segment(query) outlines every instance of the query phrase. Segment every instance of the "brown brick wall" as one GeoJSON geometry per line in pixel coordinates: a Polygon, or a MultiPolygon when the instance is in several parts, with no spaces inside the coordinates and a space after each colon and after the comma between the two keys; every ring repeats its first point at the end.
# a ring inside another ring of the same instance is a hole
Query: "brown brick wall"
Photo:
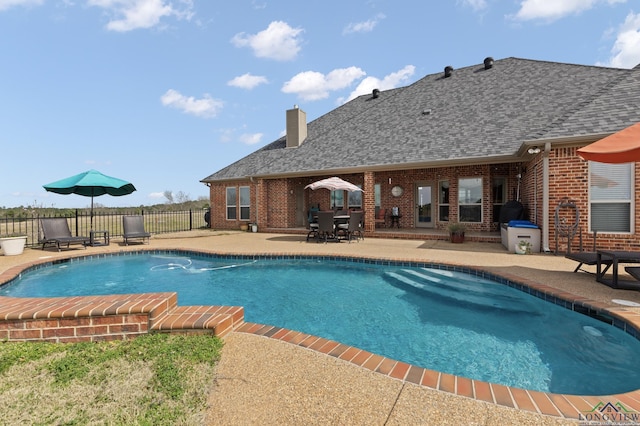
{"type": "Polygon", "coordinates": [[[59,343],[69,342],[113,340],[120,340],[147,333],[149,329],[149,320],[148,315],[135,314],[131,315],[120,315],[85,317],[72,318],[21,320],[6,320],[0,321],[0,339],[12,341],[47,341],[59,343]]]}
{"type": "MultiPolygon", "coordinates": [[[[550,169],[549,200],[550,205],[549,218],[550,233],[549,234],[551,249],[555,251],[555,219],[556,207],[563,201],[570,201],[576,204],[580,214],[579,225],[579,230],[582,234],[583,248],[590,251],[593,247],[593,234],[589,232],[588,177],[588,163],[580,158],[576,153],[577,147],[566,147],[551,150],[549,159],[550,169]]],[[[635,227],[629,235],[598,233],[597,238],[597,247],[602,249],[631,250],[637,251],[640,247],[640,239],[637,234],[640,217],[640,212],[637,207],[640,201],[640,196],[637,190],[640,186],[640,177],[637,166],[635,172],[635,227]]],[[[564,217],[572,221],[576,216],[572,211],[563,210],[559,212],[560,221],[564,217]]],[[[567,238],[558,237],[558,250],[563,252],[567,250],[567,238]]],[[[571,246],[573,251],[579,250],[579,233],[573,240],[571,246]]]]}
{"type": "MultiPolygon", "coordinates": [[[[499,231],[498,226],[493,221],[491,185],[493,177],[505,177],[507,181],[507,200],[516,199],[518,191],[517,175],[521,173],[520,198],[525,208],[525,218],[541,226],[544,222],[543,153],[539,153],[527,163],[514,163],[403,170],[384,172],[368,172],[339,175],[344,179],[362,186],[365,191],[363,198],[365,213],[365,225],[369,231],[373,229],[375,211],[373,188],[374,184],[381,184],[381,207],[388,209],[398,206],[402,215],[400,226],[406,228],[414,227],[416,206],[414,189],[416,182],[430,183],[437,192],[439,181],[446,179],[450,182],[450,221],[457,221],[457,186],[459,177],[483,177],[483,223],[471,224],[468,229],[475,231],[499,231]],[[397,185],[404,187],[403,197],[392,197],[391,188],[397,185]]],[[[302,191],[304,199],[303,205],[305,221],[309,207],[319,205],[321,209],[330,209],[330,193],[326,190],[306,191],[304,186],[330,175],[303,178],[260,180],[256,183],[246,182],[233,182],[234,186],[251,185],[252,201],[257,199],[258,225],[270,228],[289,228],[302,226],[296,223],[296,194],[302,191]]],[[[592,248],[592,235],[588,230],[588,164],[577,155],[575,147],[562,147],[549,151],[549,245],[555,246],[555,209],[562,200],[574,201],[580,213],[580,229],[582,233],[584,249],[592,248]]],[[[237,229],[240,222],[225,220],[225,184],[211,185],[212,227],[223,229],[237,229]]],[[[602,248],[631,250],[640,249],[640,240],[633,231],[632,235],[598,234],[598,246],[602,248]]],[[[438,222],[438,199],[432,207],[435,226],[443,230],[449,222],[438,222]]],[[[558,238],[559,250],[566,251],[567,239],[558,238]]],[[[579,240],[577,235],[572,242],[572,250],[579,250],[579,240]]],[[[636,187],[640,187],[640,177],[636,171],[636,187]]],[[[640,193],[636,190],[636,205],[640,204],[640,193]]],[[[640,212],[636,211],[636,223],[640,222],[640,212]]],[[[252,210],[252,221],[256,220],[256,212],[252,210]]]]}

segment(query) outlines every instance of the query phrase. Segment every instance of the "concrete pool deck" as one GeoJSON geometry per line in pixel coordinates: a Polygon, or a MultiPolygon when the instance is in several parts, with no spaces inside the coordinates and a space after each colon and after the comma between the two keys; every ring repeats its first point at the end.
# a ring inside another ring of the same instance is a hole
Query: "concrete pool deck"
{"type": "MultiPolygon", "coordinates": [[[[562,418],[563,405],[575,404],[574,399],[554,398],[548,401],[559,409],[556,415],[547,415],[549,409],[535,405],[526,409],[519,409],[503,404],[484,401],[476,396],[460,396],[458,388],[448,392],[382,374],[299,344],[293,344],[264,333],[236,331],[226,336],[222,359],[218,367],[217,383],[210,397],[210,408],[206,424],[404,424],[501,424],[577,424],[577,419],[562,418]]],[[[27,249],[21,256],[0,256],[0,273],[14,266],[39,260],[45,257],[65,257],[148,248],[197,250],[225,254],[291,254],[360,256],[385,259],[443,263],[481,268],[496,274],[553,288],[558,294],[571,293],[575,299],[585,298],[612,309],[640,317],[640,309],[626,307],[613,303],[611,299],[622,299],[640,303],[640,292],[613,289],[595,282],[594,276],[586,273],[572,273],[577,263],[552,254],[521,256],[508,253],[500,244],[468,242],[456,245],[445,241],[428,241],[368,238],[359,242],[318,244],[314,242],[306,243],[304,235],[290,235],[199,230],[190,232],[153,236],[149,245],[124,246],[114,239],[110,246],[62,251],[27,249]]],[[[640,412],[640,399],[638,391],[620,397],[587,397],[577,409],[581,412],[590,410],[600,402],[620,402],[634,413],[640,412]]],[[[508,393],[512,400],[519,400],[512,389],[508,393]]]]}

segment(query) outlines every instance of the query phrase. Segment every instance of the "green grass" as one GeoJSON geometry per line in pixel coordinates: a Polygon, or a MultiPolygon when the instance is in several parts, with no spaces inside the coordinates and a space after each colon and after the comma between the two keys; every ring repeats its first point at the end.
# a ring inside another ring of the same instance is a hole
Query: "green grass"
{"type": "Polygon", "coordinates": [[[0,406],[2,410],[1,424],[50,424],[73,425],[99,424],[122,425],[200,425],[206,413],[208,394],[214,384],[215,375],[214,370],[223,346],[221,339],[206,335],[185,335],[151,334],[126,341],[67,344],[8,342],[0,343],[0,406]]]}

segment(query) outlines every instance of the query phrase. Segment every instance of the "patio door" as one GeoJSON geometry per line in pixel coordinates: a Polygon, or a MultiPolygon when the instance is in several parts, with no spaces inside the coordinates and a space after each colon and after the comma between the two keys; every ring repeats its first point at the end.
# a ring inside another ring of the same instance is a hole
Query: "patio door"
{"type": "Polygon", "coordinates": [[[434,193],[432,184],[424,183],[416,183],[415,197],[416,203],[415,226],[417,228],[434,228],[434,208],[433,195],[434,193]]]}

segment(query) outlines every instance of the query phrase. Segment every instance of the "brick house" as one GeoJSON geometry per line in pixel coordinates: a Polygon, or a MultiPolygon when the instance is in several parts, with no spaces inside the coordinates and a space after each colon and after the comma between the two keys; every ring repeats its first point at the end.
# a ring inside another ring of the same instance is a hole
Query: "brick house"
{"type": "Polygon", "coordinates": [[[637,187],[640,182],[633,163],[614,165],[583,161],[575,150],[640,121],[640,65],[628,70],[511,58],[496,60],[487,58],[480,64],[457,69],[447,66],[442,73],[428,75],[408,86],[361,96],[308,123],[305,114],[298,106],[286,112],[286,135],[202,180],[210,188],[211,226],[217,229],[237,229],[241,223],[257,223],[260,231],[304,231],[309,207],[364,209],[366,233],[376,236],[375,219],[377,210],[398,207],[401,212],[399,238],[405,229],[407,238],[447,238],[443,231],[452,221],[462,221],[478,240],[491,241],[499,230],[499,210],[509,199],[523,202],[526,218],[541,227],[542,250],[567,249],[563,225],[575,220],[573,247],[581,237],[589,248],[594,229],[598,231],[599,248],[639,249],[637,187]],[[362,187],[363,193],[305,189],[306,184],[335,175],[362,187]]]}

